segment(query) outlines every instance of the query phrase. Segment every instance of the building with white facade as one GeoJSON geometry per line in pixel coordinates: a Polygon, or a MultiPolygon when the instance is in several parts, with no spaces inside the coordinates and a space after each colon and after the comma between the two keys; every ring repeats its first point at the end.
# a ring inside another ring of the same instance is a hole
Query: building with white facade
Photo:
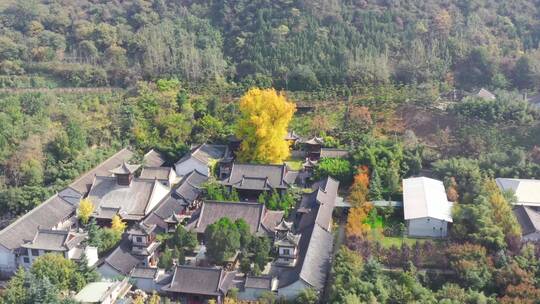
{"type": "Polygon", "coordinates": [[[451,216],[452,203],[448,201],[443,183],[441,181],[425,177],[416,177],[403,180],[403,198],[404,218],[407,224],[407,232],[409,236],[428,237],[446,237],[448,232],[448,223],[452,223],[452,214],[451,216]]]}

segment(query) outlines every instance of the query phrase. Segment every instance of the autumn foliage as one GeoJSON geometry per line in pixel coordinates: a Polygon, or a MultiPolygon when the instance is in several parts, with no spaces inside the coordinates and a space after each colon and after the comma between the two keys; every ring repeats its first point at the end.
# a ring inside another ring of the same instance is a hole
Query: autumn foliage
{"type": "Polygon", "coordinates": [[[369,172],[367,167],[364,166],[359,168],[358,173],[354,176],[354,180],[350,190],[349,201],[353,207],[349,211],[346,227],[346,233],[348,237],[364,237],[370,230],[370,226],[365,222],[368,216],[373,207],[371,203],[367,202],[368,189],[369,183],[369,172]]]}
{"type": "Polygon", "coordinates": [[[288,125],[292,118],[295,111],[295,105],[287,100],[283,94],[278,93],[273,89],[261,89],[255,88],[249,90],[240,100],[240,117],[238,120],[236,134],[242,141],[238,155],[239,160],[244,162],[267,163],[282,163],[290,154],[288,142],[284,139],[287,133],[288,125]]]}
{"type": "Polygon", "coordinates": [[[78,216],[82,223],[86,225],[88,222],[90,217],[94,210],[94,206],[92,202],[87,198],[81,200],[79,205],[78,212],[78,216]]]}

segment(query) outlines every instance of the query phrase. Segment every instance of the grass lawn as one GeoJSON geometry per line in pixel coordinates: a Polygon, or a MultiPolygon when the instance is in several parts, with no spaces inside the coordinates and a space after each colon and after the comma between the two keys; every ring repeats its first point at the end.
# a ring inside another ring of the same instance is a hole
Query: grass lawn
{"type": "Polygon", "coordinates": [[[414,238],[404,237],[406,238],[398,237],[392,237],[382,236],[382,237],[378,239],[378,240],[384,248],[388,248],[394,245],[399,248],[404,243],[410,246],[413,246],[417,241],[421,244],[427,240],[427,239],[414,238]]]}
{"type": "Polygon", "coordinates": [[[397,236],[393,237],[385,236],[381,233],[384,229],[385,225],[383,217],[380,214],[375,217],[369,217],[366,222],[368,224],[371,226],[373,239],[376,241],[379,241],[384,248],[389,248],[394,245],[401,248],[402,242],[412,247],[417,241],[421,244],[428,239],[423,238],[403,237],[397,236]]]}

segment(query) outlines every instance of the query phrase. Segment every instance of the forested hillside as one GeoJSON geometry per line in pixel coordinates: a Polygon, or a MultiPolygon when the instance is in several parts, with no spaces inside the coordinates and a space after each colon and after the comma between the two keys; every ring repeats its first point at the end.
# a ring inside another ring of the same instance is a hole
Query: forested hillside
{"type": "MultiPolygon", "coordinates": [[[[343,158],[320,158],[308,183],[330,176],[340,181],[339,195],[352,204],[349,212],[334,212],[337,238],[342,249],[336,248],[332,268],[322,303],[540,303],[540,244],[522,243],[522,229],[512,210],[516,197],[510,192],[501,192],[493,179],[498,177],[540,179],[540,94],[535,102],[528,99],[540,92],[540,0],[58,0],[0,0],[0,229],[13,221],[125,146],[136,153],[133,163],[142,161],[142,155],[152,148],[164,154],[168,166],[185,155],[191,145],[203,143],[223,144],[259,123],[267,141],[256,138],[249,148],[285,141],[261,122],[277,122],[303,138],[321,137],[325,148],[344,148],[343,158]],[[384,206],[373,207],[372,201],[403,201],[402,179],[421,175],[441,180],[454,209],[447,239],[415,239],[406,237],[402,211],[384,206]],[[252,87],[278,89],[267,99],[257,99],[252,108],[274,109],[273,115],[257,116],[238,100],[252,87]],[[271,102],[279,99],[290,101],[283,110],[271,102]]],[[[26,289],[38,296],[48,288],[28,288],[22,272],[8,286],[5,303],[35,303],[32,299],[20,300],[26,289]]],[[[301,169],[305,158],[289,157],[285,145],[262,158],[239,154],[241,161],[278,162],[301,169]]],[[[214,191],[216,200],[225,200],[225,191],[210,182],[203,187],[207,193],[214,191]]],[[[295,303],[317,303],[317,296],[308,290],[295,303]]],[[[166,253],[162,263],[172,265],[180,251],[166,253]]],[[[290,195],[279,208],[289,210],[296,196],[290,195]]],[[[261,197],[269,202],[277,209],[277,197],[261,197]]],[[[260,303],[279,303],[268,299],[260,303]]]]}
{"type": "Polygon", "coordinates": [[[208,1],[129,0],[125,1],[57,0],[49,1],[24,0],[5,2],[0,8],[0,86],[129,86],[139,80],[170,76],[181,77],[193,86],[206,83],[221,84],[233,82],[245,85],[273,86],[290,90],[314,90],[330,86],[393,83],[426,83],[438,89],[486,87],[531,89],[539,84],[534,79],[539,76],[540,55],[537,50],[540,42],[539,1],[535,0],[376,1],[359,0],[305,1],[300,0],[208,1]]]}

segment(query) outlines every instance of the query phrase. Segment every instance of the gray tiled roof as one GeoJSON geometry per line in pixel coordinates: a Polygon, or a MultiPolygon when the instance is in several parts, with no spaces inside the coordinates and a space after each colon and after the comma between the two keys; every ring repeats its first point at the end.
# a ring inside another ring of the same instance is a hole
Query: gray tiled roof
{"type": "Polygon", "coordinates": [[[139,223],[133,225],[127,232],[128,234],[133,235],[151,235],[154,231],[157,225],[153,224],[148,224],[143,222],[139,222],[139,223]]]}
{"type": "Polygon", "coordinates": [[[109,172],[115,174],[132,174],[140,168],[140,165],[136,164],[129,164],[125,161],[123,161],[122,164],[110,170],[109,172]]]}
{"type": "Polygon", "coordinates": [[[16,249],[26,241],[31,241],[34,237],[39,227],[44,228],[51,228],[55,226],[61,221],[67,218],[75,212],[76,207],[57,195],[54,195],[46,201],[27,213],[5,228],[0,233],[0,244],[10,250],[16,249]]]}
{"type": "Polygon", "coordinates": [[[165,157],[159,152],[153,149],[150,150],[150,151],[145,154],[143,158],[143,162],[145,166],[154,167],[158,167],[162,166],[165,162],[165,157]]]}
{"type": "Polygon", "coordinates": [[[514,208],[513,212],[521,227],[523,236],[540,231],[540,212],[536,211],[529,207],[520,205],[514,208]]]}
{"type": "Polygon", "coordinates": [[[148,167],[144,166],[141,173],[139,178],[149,179],[168,180],[170,174],[172,170],[172,168],[168,167],[148,167]]]}
{"type": "Polygon", "coordinates": [[[326,277],[331,265],[331,259],[333,247],[333,238],[332,234],[315,224],[309,240],[309,245],[305,252],[299,277],[306,282],[318,290],[323,290],[326,281],[326,277]]]}
{"type": "Polygon", "coordinates": [[[321,145],[325,142],[324,141],[322,137],[314,137],[303,141],[304,144],[313,145],[321,145]]]}
{"type": "Polygon", "coordinates": [[[320,157],[323,158],[344,158],[348,157],[349,153],[348,151],[343,149],[327,148],[321,148],[320,153],[320,157]]]}
{"type": "Polygon", "coordinates": [[[55,251],[66,251],[67,249],[65,245],[70,231],[63,230],[39,229],[35,236],[33,240],[29,242],[22,245],[22,247],[27,248],[48,250],[55,251]]]}
{"type": "Polygon", "coordinates": [[[301,237],[302,236],[298,234],[294,234],[290,232],[287,232],[285,235],[275,241],[275,245],[278,246],[294,246],[298,245],[301,237]]]}
{"type": "Polygon", "coordinates": [[[223,184],[243,189],[265,190],[272,189],[284,189],[293,182],[296,176],[292,176],[296,172],[288,172],[286,165],[273,165],[251,164],[247,164],[233,163],[230,175],[227,179],[223,181],[223,184]]]}
{"type": "Polygon", "coordinates": [[[187,205],[197,199],[201,193],[201,187],[208,179],[208,177],[196,171],[194,171],[184,177],[178,186],[174,189],[158,203],[157,207],[153,209],[155,210],[143,221],[147,224],[155,224],[164,229],[168,228],[165,220],[176,214],[178,214],[185,209],[187,205]]]}
{"type": "Polygon", "coordinates": [[[324,288],[327,275],[331,265],[331,259],[333,247],[333,237],[331,233],[324,230],[316,224],[304,229],[299,242],[299,253],[298,260],[294,268],[285,268],[278,272],[279,286],[281,288],[287,286],[301,279],[316,289],[320,291],[324,288]]]}
{"type": "Polygon", "coordinates": [[[141,267],[137,267],[131,272],[130,277],[135,278],[148,278],[152,279],[155,278],[158,270],[157,268],[141,267]]]}
{"type": "Polygon", "coordinates": [[[244,288],[249,288],[272,290],[272,278],[267,276],[247,276],[245,280],[244,288]]]}
{"type": "Polygon", "coordinates": [[[264,204],[243,202],[227,202],[205,201],[200,209],[198,214],[193,217],[192,221],[187,226],[187,227],[200,233],[204,232],[207,226],[214,223],[225,216],[233,221],[239,219],[244,219],[250,228],[250,232],[253,233],[261,232],[262,227],[261,223],[265,213],[265,209],[264,204]]]}
{"type": "Polygon", "coordinates": [[[331,217],[337,195],[339,183],[331,178],[328,177],[314,185],[314,192],[305,196],[301,204],[307,213],[302,215],[297,232],[301,234],[298,247],[299,249],[299,257],[296,266],[292,269],[286,269],[279,272],[278,276],[280,288],[289,285],[300,279],[304,281],[319,291],[323,289],[330,266],[333,246],[333,236],[330,232],[331,217]]]}
{"type": "Polygon", "coordinates": [[[303,196],[298,209],[301,212],[309,213],[309,215],[303,217],[299,224],[300,228],[306,227],[311,225],[313,220],[319,225],[325,229],[328,230],[330,226],[332,217],[332,213],[335,206],[339,184],[339,182],[329,177],[313,185],[314,191],[311,193],[305,194],[303,196]]]}
{"type": "Polygon", "coordinates": [[[198,267],[182,265],[176,267],[174,273],[172,281],[170,285],[164,287],[163,290],[179,293],[203,295],[214,296],[218,296],[226,294],[232,282],[232,276],[235,274],[226,272],[220,268],[212,268],[198,267]]]}
{"type": "Polygon", "coordinates": [[[77,191],[69,187],[67,187],[59,192],[58,195],[60,197],[66,201],[73,205],[78,205],[80,201],[81,197],[81,194],[77,191]]]}
{"type": "Polygon", "coordinates": [[[262,225],[269,233],[273,234],[275,231],[276,226],[281,222],[284,216],[284,211],[272,210],[270,210],[266,209],[266,211],[262,221],[262,225]]]}
{"type": "Polygon", "coordinates": [[[156,181],[152,180],[134,178],[129,186],[118,185],[115,177],[97,176],[88,195],[88,197],[96,207],[95,211],[98,217],[103,217],[101,213],[101,208],[119,208],[121,213],[138,216],[144,216],[146,208],[156,183],[156,181]]]}
{"type": "Polygon", "coordinates": [[[204,164],[208,164],[211,159],[221,159],[227,156],[228,151],[228,147],[225,145],[220,145],[206,144],[207,143],[196,146],[190,152],[180,159],[176,164],[181,163],[188,159],[192,157],[196,159],[204,164]]]}
{"type": "Polygon", "coordinates": [[[205,175],[195,170],[194,170],[183,178],[178,187],[175,188],[174,192],[179,196],[183,198],[186,202],[191,203],[200,196],[202,189],[203,184],[208,181],[208,177],[205,175]]]}
{"type": "Polygon", "coordinates": [[[294,131],[288,131],[284,139],[287,140],[295,141],[301,139],[299,135],[293,130],[294,131]]]}
{"type": "Polygon", "coordinates": [[[130,150],[124,148],[115,154],[93,169],[84,174],[70,184],[70,187],[82,194],[86,194],[89,190],[91,186],[95,176],[109,176],[111,175],[109,171],[121,165],[125,161],[127,161],[132,158],[133,154],[130,150]]]}
{"type": "Polygon", "coordinates": [[[138,257],[132,254],[131,253],[131,242],[127,238],[123,238],[118,247],[113,251],[105,258],[104,263],[109,265],[123,275],[128,275],[142,260],[138,257]]]}
{"type": "Polygon", "coordinates": [[[33,240],[22,245],[22,247],[26,248],[47,250],[54,251],[66,251],[71,249],[77,246],[86,239],[86,234],[72,232],[67,230],[38,229],[35,236],[33,240]]]}

